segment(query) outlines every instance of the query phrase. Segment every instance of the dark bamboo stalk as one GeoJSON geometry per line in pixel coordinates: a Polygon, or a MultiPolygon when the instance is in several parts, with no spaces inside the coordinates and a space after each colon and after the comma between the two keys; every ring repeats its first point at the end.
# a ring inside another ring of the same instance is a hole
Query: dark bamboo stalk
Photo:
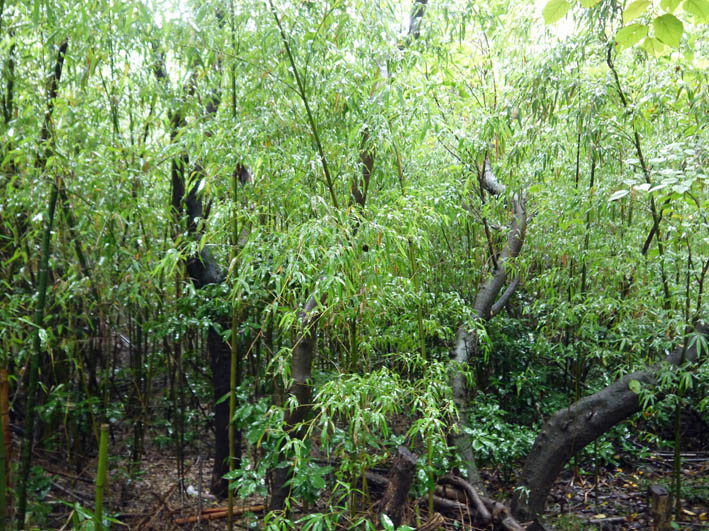
{"type": "MultiPolygon", "coordinates": [[[[671,303],[669,287],[664,267],[664,247],[660,232],[659,226],[661,219],[661,215],[657,210],[653,195],[650,195],[650,202],[653,225],[650,235],[654,234],[657,242],[660,261],[660,267],[661,277],[665,299],[665,305],[671,303]]],[[[642,150],[640,136],[634,124],[633,127],[633,142],[641,167],[643,175],[647,184],[652,184],[649,168],[646,163],[644,155],[642,150]]],[[[612,51],[615,43],[611,43],[608,48],[607,55],[607,63],[616,83],[616,88],[624,108],[628,109],[628,101],[622,89],[619,78],[612,59],[612,51]]],[[[645,245],[642,250],[643,256],[647,251],[648,245],[645,245]]]]}
{"type": "Polygon", "coordinates": [[[0,440],[0,530],[4,531],[7,527],[8,507],[8,488],[10,483],[9,478],[10,445],[9,402],[8,398],[9,392],[8,373],[7,368],[3,367],[0,371],[0,413],[1,417],[0,426],[2,433],[0,440]]]}
{"type": "MultiPolygon", "coordinates": [[[[229,448],[228,469],[230,473],[234,471],[238,454],[239,466],[241,459],[241,431],[236,429],[234,422],[234,416],[236,408],[236,389],[241,381],[241,370],[238,328],[240,315],[237,297],[232,297],[232,304],[230,373],[229,396],[229,411],[228,440],[229,448]]],[[[236,264],[238,255],[239,235],[238,217],[236,210],[239,203],[239,182],[240,172],[234,171],[232,177],[232,263],[236,264]]],[[[234,522],[234,491],[231,478],[227,486],[228,496],[227,523],[229,531],[233,530],[234,522]]],[[[234,7],[231,1],[232,46],[234,46],[234,7]]],[[[236,101],[235,86],[233,86],[232,101],[235,110],[236,101]]],[[[234,275],[238,266],[234,265],[234,275]]]]}
{"type": "MultiPolygon", "coordinates": [[[[53,230],[55,209],[58,195],[58,188],[57,181],[52,181],[47,208],[47,223],[44,230],[42,239],[37,291],[38,297],[34,318],[35,330],[33,338],[33,350],[30,360],[26,399],[25,434],[23,443],[22,454],[17,492],[17,529],[24,529],[27,503],[27,488],[30,472],[36,410],[36,397],[38,386],[39,369],[40,359],[43,352],[40,333],[43,328],[46,302],[51,235],[53,230]]],[[[68,41],[64,41],[59,48],[48,92],[48,103],[40,138],[43,149],[35,165],[43,171],[51,151],[49,143],[50,137],[51,119],[66,52],[68,45],[68,41]]]]}

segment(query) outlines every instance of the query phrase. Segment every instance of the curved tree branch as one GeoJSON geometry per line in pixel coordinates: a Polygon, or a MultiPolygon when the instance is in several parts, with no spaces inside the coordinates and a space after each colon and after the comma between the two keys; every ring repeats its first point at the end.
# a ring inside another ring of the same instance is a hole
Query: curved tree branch
{"type": "MultiPolygon", "coordinates": [[[[467,473],[467,479],[477,490],[482,490],[482,484],[477,469],[469,436],[465,433],[467,418],[468,392],[465,377],[461,369],[478,351],[478,337],[476,332],[463,324],[458,330],[451,356],[449,375],[453,398],[459,412],[459,416],[451,440],[462,460],[467,473]]],[[[510,261],[518,256],[524,242],[527,224],[526,196],[519,197],[515,194],[512,199],[513,203],[513,215],[508,236],[507,243],[490,278],[481,286],[474,301],[473,310],[479,320],[486,321],[494,315],[495,300],[507,280],[510,261]]],[[[501,308],[517,286],[514,280],[498,302],[501,308]]]]}
{"type": "MultiPolygon", "coordinates": [[[[513,499],[512,505],[513,513],[518,519],[528,520],[544,512],[547,495],[555,479],[570,459],[587,445],[616,425],[642,409],[638,395],[630,389],[629,384],[633,380],[649,385],[655,385],[657,374],[663,364],[658,364],[646,369],[629,374],[605,388],[580,400],[568,407],[560,410],[547,420],[539,434],[527,459],[523,470],[521,484],[529,496],[517,494],[513,499]]],[[[665,358],[664,364],[679,365],[683,359],[693,361],[697,359],[697,343],[686,349],[684,345],[679,346],[665,358]]],[[[699,324],[695,327],[698,333],[709,336],[709,327],[699,324]]]]}

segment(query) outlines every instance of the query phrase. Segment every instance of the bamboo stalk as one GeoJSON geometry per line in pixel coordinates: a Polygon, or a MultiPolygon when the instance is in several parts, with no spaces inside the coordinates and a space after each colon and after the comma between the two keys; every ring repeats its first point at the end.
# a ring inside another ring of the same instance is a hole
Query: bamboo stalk
{"type": "Polygon", "coordinates": [[[98,466],[96,482],[95,510],[94,514],[95,528],[99,531],[103,530],[102,522],[103,504],[106,482],[108,450],[108,434],[109,428],[108,424],[102,424],[101,426],[98,461],[98,466]]]}
{"type": "MultiPolygon", "coordinates": [[[[53,180],[50,187],[50,194],[47,207],[47,221],[42,237],[37,293],[37,301],[34,318],[35,330],[33,336],[33,347],[29,359],[29,371],[26,397],[27,401],[25,420],[25,430],[17,492],[17,527],[24,530],[27,504],[27,487],[29,482],[36,410],[35,409],[35,398],[38,389],[39,365],[43,350],[40,336],[44,323],[48,276],[51,237],[54,223],[54,217],[58,194],[57,181],[53,180]]],[[[63,41],[59,48],[48,92],[49,100],[40,137],[43,150],[36,162],[36,167],[43,172],[52,150],[50,124],[65,55],[69,41],[63,41]]]]}
{"type": "MultiPolygon", "coordinates": [[[[230,372],[229,411],[228,439],[229,447],[229,463],[228,468],[230,473],[234,472],[235,464],[236,442],[236,431],[234,423],[234,415],[236,407],[236,396],[235,391],[237,384],[238,349],[237,332],[238,325],[236,296],[233,301],[232,318],[232,326],[231,349],[230,372]]],[[[234,503],[233,478],[228,480],[228,530],[233,530],[234,503]]]]}

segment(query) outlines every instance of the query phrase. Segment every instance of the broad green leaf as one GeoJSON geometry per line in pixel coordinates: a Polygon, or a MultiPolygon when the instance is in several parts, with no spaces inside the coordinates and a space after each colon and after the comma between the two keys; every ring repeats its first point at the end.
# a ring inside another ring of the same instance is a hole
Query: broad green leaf
{"type": "Polygon", "coordinates": [[[683,31],[683,23],[672,14],[666,14],[658,17],[653,21],[653,28],[657,39],[667,45],[675,48],[679,46],[680,41],[683,31]]]}
{"type": "Polygon", "coordinates": [[[662,9],[668,12],[674,12],[674,11],[679,5],[681,1],[682,0],[661,0],[660,4],[662,9]]]}
{"type": "Polygon", "coordinates": [[[627,48],[631,47],[647,36],[649,27],[647,25],[635,23],[624,27],[619,30],[615,37],[617,45],[622,48],[627,48]]]}
{"type": "Polygon", "coordinates": [[[642,47],[651,55],[655,57],[659,57],[663,55],[665,51],[665,46],[661,42],[656,39],[652,37],[647,37],[643,42],[642,47]]]}
{"type": "Polygon", "coordinates": [[[641,385],[639,381],[634,379],[629,381],[629,388],[633,393],[638,394],[640,393],[641,389],[641,385]]]}
{"type": "Polygon", "coordinates": [[[650,0],[635,0],[624,10],[623,15],[623,23],[626,24],[631,21],[642,15],[651,4],[650,0]]]}
{"type": "Polygon", "coordinates": [[[579,0],[582,7],[587,8],[591,8],[598,4],[601,0],[579,0]]]}
{"type": "Polygon", "coordinates": [[[709,22],[709,1],[705,0],[685,0],[682,6],[683,10],[695,16],[699,22],[709,22]]]}
{"type": "Polygon", "coordinates": [[[546,24],[554,23],[564,17],[571,7],[570,3],[566,0],[549,0],[543,10],[543,16],[546,24]]]}

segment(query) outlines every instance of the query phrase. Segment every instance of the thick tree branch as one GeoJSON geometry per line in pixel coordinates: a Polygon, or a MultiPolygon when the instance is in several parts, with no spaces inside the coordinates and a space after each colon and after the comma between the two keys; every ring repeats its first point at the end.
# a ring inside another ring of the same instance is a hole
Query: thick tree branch
{"type": "Polygon", "coordinates": [[[499,182],[492,169],[488,154],[485,152],[484,166],[482,174],[481,183],[482,188],[487,191],[492,195],[496,197],[502,194],[506,189],[505,185],[499,182]]]}
{"type": "Polygon", "coordinates": [[[410,18],[408,34],[408,39],[412,38],[416,40],[420,37],[420,32],[421,24],[427,5],[427,0],[416,0],[414,4],[410,18]]]}
{"type": "MultiPolygon", "coordinates": [[[[513,515],[522,520],[528,520],[544,512],[547,495],[555,479],[570,459],[587,445],[616,425],[642,409],[638,395],[630,389],[630,382],[634,380],[647,385],[654,385],[662,364],[658,364],[646,369],[629,374],[605,388],[555,413],[543,426],[526,461],[522,474],[521,484],[528,495],[517,494],[512,501],[513,515]]],[[[677,365],[684,359],[692,362],[697,359],[697,347],[696,343],[685,350],[685,345],[678,346],[664,361],[665,364],[677,365]]],[[[698,323],[695,331],[709,337],[709,327],[698,323]]]]}
{"type": "Polygon", "coordinates": [[[478,290],[473,307],[478,316],[484,320],[489,319],[492,315],[492,309],[497,296],[507,279],[510,260],[517,257],[522,247],[525,236],[527,223],[526,208],[526,197],[513,196],[513,219],[510,225],[507,244],[500,257],[498,265],[493,271],[491,276],[478,290]]]}
{"type": "Polygon", "coordinates": [[[491,309],[491,316],[497,315],[504,307],[507,303],[512,294],[514,293],[519,284],[519,277],[515,276],[510,283],[503,294],[500,297],[493,305],[491,309]]]}

